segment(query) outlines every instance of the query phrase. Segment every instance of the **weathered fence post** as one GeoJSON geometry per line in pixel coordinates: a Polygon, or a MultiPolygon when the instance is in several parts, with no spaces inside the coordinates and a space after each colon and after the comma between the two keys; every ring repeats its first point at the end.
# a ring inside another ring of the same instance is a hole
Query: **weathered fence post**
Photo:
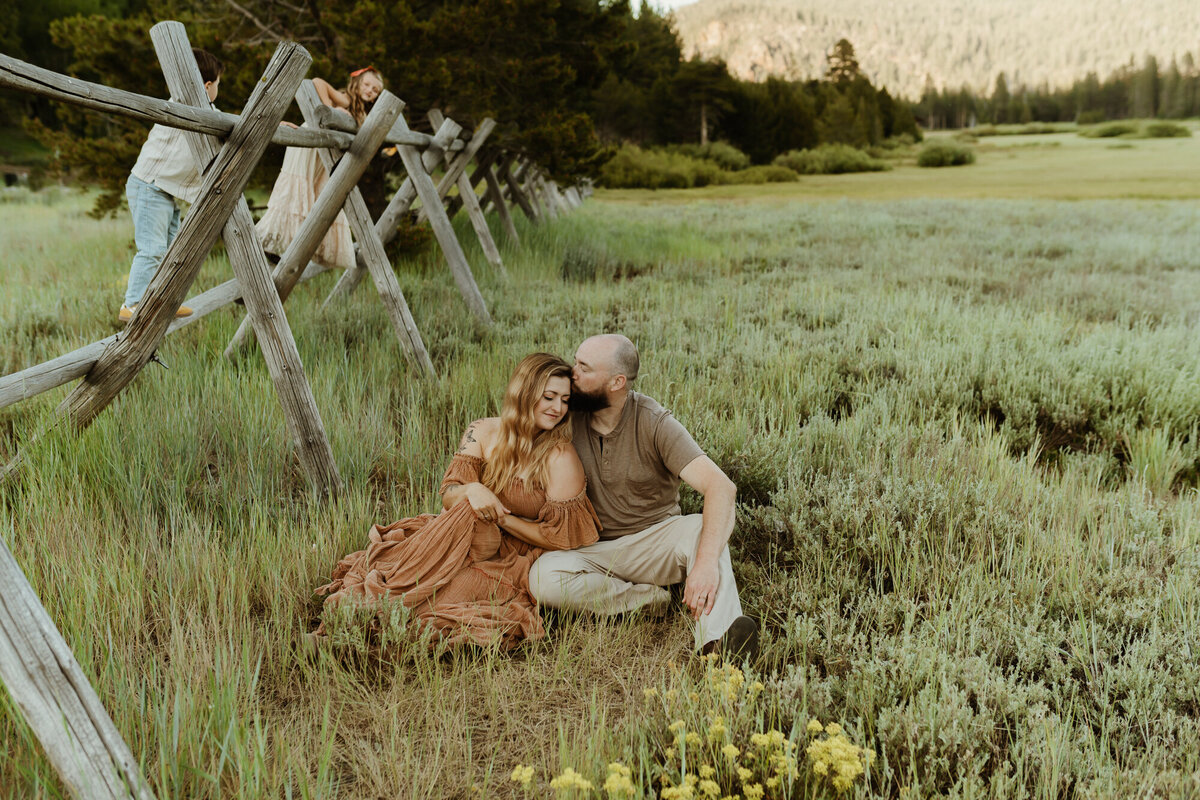
{"type": "Polygon", "coordinates": [[[49,760],[73,797],[89,800],[153,800],[153,795],[132,754],[71,651],[40,602],[5,543],[0,538],[0,680],[42,746],[49,760]]]}
{"type": "Polygon", "coordinates": [[[512,166],[515,159],[510,157],[505,160],[501,175],[508,188],[510,198],[515,201],[529,220],[535,223],[540,222],[540,218],[529,197],[524,194],[516,177],[512,171],[512,166]]]}
{"type": "MultiPolygon", "coordinates": [[[[375,230],[381,241],[386,246],[394,237],[398,229],[400,218],[409,210],[417,195],[413,179],[408,175],[393,196],[375,224],[375,230]]],[[[449,149],[462,127],[447,119],[433,137],[431,144],[422,155],[421,159],[427,170],[432,170],[443,157],[443,151],[449,149]]],[[[357,286],[366,271],[365,263],[356,263],[355,269],[345,271],[323,303],[322,310],[336,298],[351,293],[357,286]]]]}
{"type": "Polygon", "coordinates": [[[68,418],[76,428],[86,427],[139,372],[150,361],[207,255],[224,227],[231,211],[242,198],[241,191],[275,131],[295,89],[312,61],[305,50],[295,43],[280,43],[230,136],[206,172],[198,198],[190,210],[129,325],[117,341],[108,347],[77,388],[71,392],[59,407],[60,416],[68,418]]]}
{"type": "MultiPolygon", "coordinates": [[[[466,175],[466,169],[471,159],[477,155],[496,124],[491,118],[485,118],[476,129],[466,147],[452,159],[447,158],[447,170],[438,186],[439,195],[445,199],[451,186],[457,186],[459,193],[459,199],[467,209],[470,221],[486,258],[502,277],[508,277],[499,251],[488,227],[472,182],[466,175]]],[[[429,111],[430,122],[436,127],[445,120],[439,109],[429,111]]],[[[447,210],[448,218],[452,219],[457,208],[452,203],[447,210]]],[[[418,214],[418,223],[422,218],[418,214]]]]}
{"type": "MultiPolygon", "coordinates": [[[[421,201],[461,293],[474,316],[490,327],[493,323],[465,255],[442,205],[440,196],[416,148],[406,145],[398,145],[399,154],[421,201]]],[[[397,124],[404,122],[402,116],[397,124]]]]}
{"type": "Polygon", "coordinates": [[[489,163],[485,168],[483,176],[487,185],[485,198],[495,206],[505,232],[514,245],[519,245],[520,240],[508,206],[503,197],[502,189],[497,176],[497,171],[494,163],[489,163]]]}
{"type": "MultiPolygon", "coordinates": [[[[312,484],[324,496],[340,491],[341,482],[330,444],[279,296],[271,279],[270,272],[254,222],[245,200],[240,198],[224,228],[224,240],[231,265],[242,291],[248,318],[254,326],[300,460],[312,484]]],[[[162,22],[152,27],[150,34],[172,96],[192,105],[205,105],[208,101],[184,26],[177,22],[162,22]]],[[[187,132],[185,136],[199,169],[203,168],[219,150],[219,142],[213,137],[187,132]]]]}

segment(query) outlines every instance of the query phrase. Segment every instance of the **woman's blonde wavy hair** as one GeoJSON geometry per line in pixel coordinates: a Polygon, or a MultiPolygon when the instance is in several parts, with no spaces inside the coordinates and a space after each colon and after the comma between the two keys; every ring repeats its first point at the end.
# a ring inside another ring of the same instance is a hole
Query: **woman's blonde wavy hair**
{"type": "Polygon", "coordinates": [[[507,385],[500,414],[500,427],[497,441],[488,457],[483,477],[483,484],[498,494],[517,478],[521,478],[528,488],[545,488],[548,484],[549,457],[559,445],[572,442],[573,422],[569,412],[554,429],[544,431],[536,426],[535,409],[552,377],[572,378],[572,366],[560,357],[546,353],[534,353],[525,357],[516,367],[507,385]]]}
{"type": "Polygon", "coordinates": [[[344,91],[349,101],[349,111],[359,125],[363,123],[372,105],[363,101],[359,91],[359,87],[367,75],[373,75],[378,78],[382,86],[384,82],[381,74],[376,69],[368,69],[358,74],[351,76],[344,91]]]}

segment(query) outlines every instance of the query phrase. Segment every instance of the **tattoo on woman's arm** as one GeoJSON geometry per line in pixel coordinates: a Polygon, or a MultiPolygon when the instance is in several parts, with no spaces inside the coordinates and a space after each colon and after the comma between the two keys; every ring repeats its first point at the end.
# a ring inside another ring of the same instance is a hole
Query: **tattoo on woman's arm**
{"type": "Polygon", "coordinates": [[[468,428],[461,441],[457,453],[463,453],[468,449],[469,445],[477,443],[477,441],[473,435],[476,423],[472,423],[468,428]]]}

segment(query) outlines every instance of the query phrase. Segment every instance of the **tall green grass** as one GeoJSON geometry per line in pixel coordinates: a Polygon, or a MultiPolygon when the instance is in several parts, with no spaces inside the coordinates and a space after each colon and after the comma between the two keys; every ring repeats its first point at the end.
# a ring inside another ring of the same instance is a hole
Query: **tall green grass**
{"type": "MultiPolygon", "coordinates": [[[[643,798],[715,761],[709,741],[689,751],[667,727],[678,718],[693,733],[723,714],[726,739],[746,752],[753,734],[779,729],[796,747],[799,777],[766,796],[835,796],[806,759],[808,721],[839,722],[852,743],[877,753],[851,791],[857,797],[1189,797],[1200,769],[1198,483],[1200,210],[1193,203],[960,201],[654,204],[600,196],[560,222],[535,229],[518,220],[523,249],[504,248],[508,282],[481,266],[478,278],[498,324],[485,331],[467,313],[435,249],[397,270],[441,378],[429,384],[409,371],[369,286],[323,314],[318,307],[333,275],[299,286],[286,307],[347,488],[335,503],[315,503],[292,452],[268,375],[256,354],[229,364],[219,355],[240,319],[230,308],[167,340],[168,372],[153,365],[79,438],[55,430],[28,448],[17,480],[0,488],[0,530],[162,797],[524,797],[509,775],[517,763],[535,767],[531,796],[550,795],[549,780],[570,766],[601,787],[611,761],[627,765],[643,798]],[[435,509],[435,485],[463,427],[495,410],[510,366],[534,348],[570,355],[584,336],[611,329],[631,335],[644,354],[639,388],[667,404],[739,486],[738,525],[731,545],[745,608],[765,625],[759,694],[726,707],[710,696],[681,611],[664,621],[629,618],[612,623],[548,613],[548,638],[509,655],[475,650],[437,655],[412,645],[381,659],[348,647],[309,659],[299,644],[320,610],[313,593],[340,556],[363,545],[368,525],[435,509]]],[[[6,290],[0,297],[0,364],[7,373],[109,333],[128,265],[128,220],[90,221],[85,198],[2,206],[6,290]]],[[[62,789],[6,697],[0,700],[0,797],[57,797],[62,789]]],[[[65,388],[0,412],[0,457],[8,457],[48,422],[65,388]]],[[[203,286],[226,279],[230,268],[218,255],[201,272],[203,286]]],[[[722,791],[745,793],[724,765],[722,791]]]]}

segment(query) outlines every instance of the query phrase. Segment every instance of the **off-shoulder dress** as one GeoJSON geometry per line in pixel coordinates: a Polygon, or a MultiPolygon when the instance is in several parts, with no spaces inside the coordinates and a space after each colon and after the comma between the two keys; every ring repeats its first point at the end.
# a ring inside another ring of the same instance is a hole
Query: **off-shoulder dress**
{"type": "MultiPolygon", "coordinates": [[[[426,514],[371,528],[367,548],[344,557],[335,567],[331,582],[315,590],[326,595],[325,608],[348,601],[361,605],[400,599],[422,626],[426,626],[450,646],[472,643],[510,649],[526,639],[539,639],[546,634],[527,580],[530,566],[544,551],[528,544],[490,523],[479,520],[465,499],[438,515],[426,514]]],[[[573,549],[598,540],[599,521],[585,491],[566,501],[550,500],[542,489],[528,489],[519,478],[497,496],[513,514],[537,521],[542,535],[558,549],[573,549]]],[[[455,454],[443,478],[442,488],[480,481],[485,463],[480,457],[455,454]]]]}

